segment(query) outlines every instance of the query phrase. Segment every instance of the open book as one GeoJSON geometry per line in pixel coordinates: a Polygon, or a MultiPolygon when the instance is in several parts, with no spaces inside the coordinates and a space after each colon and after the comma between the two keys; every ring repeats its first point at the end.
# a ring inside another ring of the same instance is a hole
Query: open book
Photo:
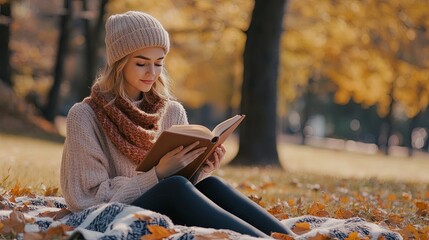
{"type": "Polygon", "coordinates": [[[175,174],[191,179],[209,156],[214,152],[216,148],[224,142],[238,126],[246,115],[236,115],[228,119],[220,123],[212,130],[211,130],[204,126],[195,124],[185,125],[174,125],[162,132],[152,148],[146,156],[137,167],[136,170],[145,172],[154,167],[165,154],[179,146],[183,146],[185,147],[199,140],[199,145],[194,148],[207,147],[206,151],[184,168],[175,174]]]}

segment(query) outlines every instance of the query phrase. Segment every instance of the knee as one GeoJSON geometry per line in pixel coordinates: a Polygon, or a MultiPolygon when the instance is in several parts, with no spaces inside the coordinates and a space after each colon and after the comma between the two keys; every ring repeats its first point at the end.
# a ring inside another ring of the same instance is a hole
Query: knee
{"type": "Polygon", "coordinates": [[[168,187],[167,188],[169,189],[174,189],[174,192],[181,191],[190,187],[190,186],[194,186],[189,182],[189,180],[182,176],[172,176],[170,177],[165,179],[158,183],[168,187]]]}
{"type": "Polygon", "coordinates": [[[213,186],[217,186],[221,185],[226,186],[230,187],[229,186],[222,178],[215,176],[209,176],[198,183],[197,185],[203,185],[207,187],[213,186]]]}

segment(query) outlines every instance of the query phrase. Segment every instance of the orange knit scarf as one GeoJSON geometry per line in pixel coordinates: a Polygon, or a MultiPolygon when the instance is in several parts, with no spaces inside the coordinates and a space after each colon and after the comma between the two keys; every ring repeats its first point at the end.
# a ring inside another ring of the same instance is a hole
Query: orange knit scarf
{"type": "Polygon", "coordinates": [[[146,155],[152,147],[155,140],[156,134],[159,127],[158,122],[165,111],[166,106],[165,101],[159,98],[153,103],[149,103],[144,100],[137,106],[121,97],[117,97],[112,103],[110,103],[115,97],[111,94],[101,92],[97,83],[91,88],[91,95],[84,100],[94,111],[100,124],[109,138],[122,154],[138,164],[146,155]]]}

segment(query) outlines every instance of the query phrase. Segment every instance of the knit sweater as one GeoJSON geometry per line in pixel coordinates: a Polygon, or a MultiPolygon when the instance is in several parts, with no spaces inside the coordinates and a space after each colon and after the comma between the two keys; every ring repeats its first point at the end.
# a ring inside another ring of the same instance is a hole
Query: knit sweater
{"type": "MultiPolygon", "coordinates": [[[[136,163],[124,156],[114,145],[110,140],[99,123],[93,109],[87,104],[82,102],[74,105],[70,110],[67,117],[67,133],[63,151],[60,180],[62,192],[70,210],[75,212],[100,203],[109,202],[120,202],[128,204],[132,202],[159,182],[154,168],[146,172],[139,172],[135,171],[136,163]]],[[[187,116],[185,110],[181,104],[175,101],[169,101],[167,105],[166,113],[160,120],[160,131],[166,129],[172,125],[177,124],[188,124],[187,116]]]]}

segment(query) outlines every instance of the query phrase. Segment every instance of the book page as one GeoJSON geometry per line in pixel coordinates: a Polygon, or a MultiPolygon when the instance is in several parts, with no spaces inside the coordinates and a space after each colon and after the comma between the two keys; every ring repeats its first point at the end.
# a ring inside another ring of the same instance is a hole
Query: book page
{"type": "Polygon", "coordinates": [[[235,116],[228,119],[220,123],[214,128],[212,132],[214,136],[219,136],[236,122],[243,116],[240,115],[235,115],[235,116]]]}
{"type": "Polygon", "coordinates": [[[170,128],[165,131],[167,131],[184,134],[187,135],[199,137],[208,139],[212,139],[214,136],[212,132],[206,127],[201,125],[194,124],[191,124],[187,125],[174,125],[170,127],[170,128]]]}

